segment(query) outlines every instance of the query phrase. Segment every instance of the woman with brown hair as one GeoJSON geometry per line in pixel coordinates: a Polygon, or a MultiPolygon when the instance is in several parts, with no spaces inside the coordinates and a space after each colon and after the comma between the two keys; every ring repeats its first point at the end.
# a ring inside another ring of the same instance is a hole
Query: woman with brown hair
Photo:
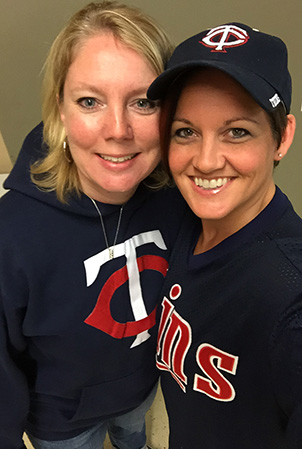
{"type": "Polygon", "coordinates": [[[192,210],[183,222],[172,256],[164,288],[157,351],[157,365],[162,373],[161,381],[170,423],[170,449],[273,449],[299,449],[302,444],[302,332],[302,222],[288,199],[274,183],[272,170],[286,154],[292,142],[295,130],[295,117],[290,113],[291,93],[291,79],[287,66],[287,48],[280,39],[239,23],[228,23],[202,32],[188,39],[177,47],[168,64],[167,70],[155,80],[148,91],[149,99],[163,99],[162,132],[163,157],[179,189],[192,210]]]}

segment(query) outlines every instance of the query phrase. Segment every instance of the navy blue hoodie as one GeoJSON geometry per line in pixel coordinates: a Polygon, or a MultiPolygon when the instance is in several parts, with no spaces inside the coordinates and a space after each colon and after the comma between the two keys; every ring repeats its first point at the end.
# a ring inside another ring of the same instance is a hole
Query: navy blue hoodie
{"type": "MultiPolygon", "coordinates": [[[[90,199],[84,195],[71,198],[68,205],[59,202],[54,193],[41,192],[30,180],[29,165],[42,154],[42,125],[38,125],[26,138],[17,161],[4,186],[11,190],[2,197],[0,204],[0,385],[0,447],[4,449],[23,449],[22,436],[24,429],[41,439],[56,440],[73,437],[104,419],[125,413],[136,407],[147,397],[158,379],[154,359],[156,336],[155,316],[161,287],[167,270],[170,251],[174,243],[185,206],[178,192],[172,188],[155,192],[141,185],[124,207],[115,252],[115,258],[110,261],[98,213],[90,199]]],[[[97,203],[103,215],[109,243],[113,242],[121,206],[97,203]]]]}

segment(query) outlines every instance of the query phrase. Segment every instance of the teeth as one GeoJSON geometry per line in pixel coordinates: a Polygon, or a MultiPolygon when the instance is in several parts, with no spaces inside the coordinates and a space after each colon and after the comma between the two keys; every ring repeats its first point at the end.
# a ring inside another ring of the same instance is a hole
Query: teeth
{"type": "Polygon", "coordinates": [[[122,157],[113,157],[109,156],[101,155],[101,158],[107,161],[113,162],[116,163],[121,163],[131,159],[134,158],[135,155],[131,155],[122,157]]]}
{"type": "Polygon", "coordinates": [[[228,178],[222,178],[207,180],[209,179],[203,179],[195,177],[194,180],[194,181],[196,185],[205,189],[214,189],[218,187],[220,187],[224,185],[228,182],[228,178]]]}

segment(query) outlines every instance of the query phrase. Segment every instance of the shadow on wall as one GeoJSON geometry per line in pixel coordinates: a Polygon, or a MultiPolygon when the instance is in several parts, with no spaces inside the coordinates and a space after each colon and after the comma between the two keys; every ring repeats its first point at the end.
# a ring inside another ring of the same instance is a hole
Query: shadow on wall
{"type": "Polygon", "coordinates": [[[3,188],[3,184],[5,180],[8,175],[8,173],[0,173],[0,196],[1,196],[6,192],[8,191],[3,188]]]}

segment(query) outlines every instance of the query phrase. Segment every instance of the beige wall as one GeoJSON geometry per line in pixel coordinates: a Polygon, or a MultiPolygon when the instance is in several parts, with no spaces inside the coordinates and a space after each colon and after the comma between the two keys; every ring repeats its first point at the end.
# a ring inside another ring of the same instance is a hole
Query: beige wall
{"type": "Polygon", "coordinates": [[[9,172],[11,168],[12,164],[11,160],[8,153],[7,149],[2,136],[1,131],[0,134],[0,174],[4,174],[9,172]]]}
{"type": "MultiPolygon", "coordinates": [[[[28,131],[40,120],[40,71],[49,46],[56,34],[70,15],[89,1],[83,0],[0,0],[0,129],[11,157],[14,161],[23,139],[28,131]]],[[[229,21],[240,21],[283,38],[288,45],[290,57],[289,64],[293,79],[293,103],[292,112],[296,115],[298,127],[295,141],[290,152],[276,171],[276,181],[292,200],[297,211],[302,215],[302,199],[300,183],[302,164],[302,115],[301,111],[302,89],[302,65],[301,50],[302,40],[300,35],[302,16],[302,0],[218,0],[214,1],[186,0],[182,2],[175,0],[125,0],[125,3],[140,7],[155,17],[169,32],[175,43],[205,28],[229,21]]],[[[4,151],[0,146],[0,154],[4,151]]]]}

